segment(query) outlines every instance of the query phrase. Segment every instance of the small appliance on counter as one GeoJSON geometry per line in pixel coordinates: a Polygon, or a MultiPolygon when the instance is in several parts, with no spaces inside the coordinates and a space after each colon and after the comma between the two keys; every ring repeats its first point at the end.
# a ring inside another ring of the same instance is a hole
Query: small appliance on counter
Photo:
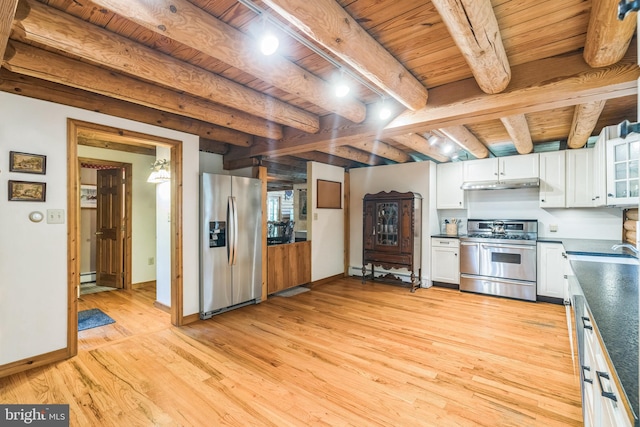
{"type": "Polygon", "coordinates": [[[469,219],[467,223],[467,236],[460,237],[460,290],[532,301],[536,301],[537,259],[537,238],[538,224],[537,220],[491,220],[469,219]]]}

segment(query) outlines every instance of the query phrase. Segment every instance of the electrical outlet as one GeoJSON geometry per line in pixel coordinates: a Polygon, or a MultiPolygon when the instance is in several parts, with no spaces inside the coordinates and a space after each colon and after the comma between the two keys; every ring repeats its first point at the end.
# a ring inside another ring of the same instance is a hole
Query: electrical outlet
{"type": "Polygon", "coordinates": [[[64,209],[48,209],[47,212],[47,223],[50,224],[64,224],[65,220],[64,221],[65,212],[64,214],[64,209]]]}
{"type": "Polygon", "coordinates": [[[552,232],[557,232],[558,230],[558,225],[556,224],[553,224],[549,225],[549,231],[552,232]]]}
{"type": "Polygon", "coordinates": [[[318,214],[316,213],[313,214],[313,219],[316,220],[318,220],[318,214]]]}
{"type": "Polygon", "coordinates": [[[148,260],[148,265],[153,265],[154,263],[154,257],[149,257],[148,260]]]}

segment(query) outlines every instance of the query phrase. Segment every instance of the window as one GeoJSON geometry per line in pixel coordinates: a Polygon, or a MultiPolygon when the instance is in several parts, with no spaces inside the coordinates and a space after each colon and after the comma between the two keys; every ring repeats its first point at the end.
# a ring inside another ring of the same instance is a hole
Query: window
{"type": "Polygon", "coordinates": [[[268,196],[267,205],[268,216],[267,221],[280,221],[280,196],[268,196]]]}

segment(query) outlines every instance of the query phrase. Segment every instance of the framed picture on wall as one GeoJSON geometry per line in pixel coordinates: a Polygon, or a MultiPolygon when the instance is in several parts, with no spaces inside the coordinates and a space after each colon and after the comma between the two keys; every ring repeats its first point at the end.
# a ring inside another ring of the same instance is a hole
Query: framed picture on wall
{"type": "Polygon", "coordinates": [[[25,201],[44,202],[46,199],[46,183],[42,182],[36,182],[20,181],[8,180],[8,201],[25,201]]]}
{"type": "Polygon", "coordinates": [[[33,154],[10,151],[10,166],[9,168],[10,172],[16,172],[38,174],[46,174],[46,156],[42,155],[33,154]]]}
{"type": "Polygon", "coordinates": [[[80,195],[80,208],[97,208],[97,189],[96,185],[85,184],[81,184],[80,195]]]}

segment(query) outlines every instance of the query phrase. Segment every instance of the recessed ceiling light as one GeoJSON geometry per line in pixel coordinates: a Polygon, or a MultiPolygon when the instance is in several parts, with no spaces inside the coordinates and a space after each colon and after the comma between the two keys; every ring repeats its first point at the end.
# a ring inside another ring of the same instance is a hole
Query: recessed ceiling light
{"type": "Polygon", "coordinates": [[[279,46],[279,39],[272,33],[269,32],[264,34],[260,42],[260,50],[265,56],[269,56],[275,53],[279,46]]]}

